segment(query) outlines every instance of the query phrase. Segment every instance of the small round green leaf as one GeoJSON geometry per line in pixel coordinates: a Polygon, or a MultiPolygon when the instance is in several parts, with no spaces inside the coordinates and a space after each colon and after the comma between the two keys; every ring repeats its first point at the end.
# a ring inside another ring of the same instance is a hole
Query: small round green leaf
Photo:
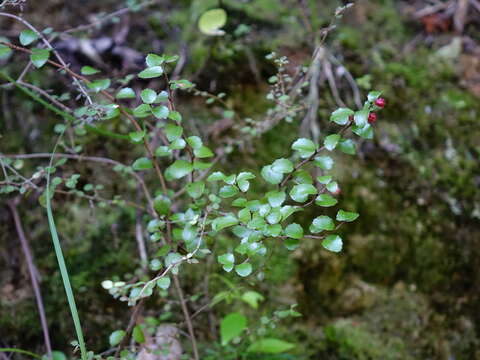
{"type": "Polygon", "coordinates": [[[157,97],[157,95],[155,91],[147,88],[147,89],[142,90],[140,95],[143,102],[147,104],[151,104],[154,103],[157,97]]]}
{"type": "Polygon", "coordinates": [[[132,168],[135,170],[145,170],[153,168],[153,164],[151,160],[150,159],[146,157],[136,159],[132,165],[132,168]]]}
{"type": "Polygon", "coordinates": [[[127,333],[123,330],[116,330],[110,334],[109,339],[110,346],[115,346],[119,344],[125,335],[127,333]]]}
{"type": "Polygon", "coordinates": [[[293,223],[291,224],[289,224],[285,229],[285,235],[291,238],[297,239],[301,239],[302,238],[304,233],[303,229],[299,224],[293,223]]]}
{"type": "Polygon", "coordinates": [[[337,134],[334,134],[327,136],[324,141],[324,145],[327,150],[332,151],[337,145],[341,137],[341,136],[337,134]]]}
{"type": "Polygon", "coordinates": [[[19,38],[20,42],[23,46],[26,46],[30,44],[39,38],[39,37],[36,32],[33,31],[29,29],[25,30],[23,30],[20,34],[19,38]]]}
{"type": "Polygon", "coordinates": [[[207,11],[203,13],[198,22],[198,26],[201,32],[207,35],[223,35],[225,32],[219,29],[226,24],[227,18],[227,14],[224,9],[218,8],[212,9],[207,11]]]}
{"type": "Polygon", "coordinates": [[[251,274],[252,270],[252,265],[249,263],[244,263],[235,266],[235,271],[238,275],[242,277],[246,277],[251,274]]]}
{"type": "Polygon", "coordinates": [[[359,214],[355,212],[350,212],[342,210],[339,210],[337,214],[336,219],[338,221],[347,222],[351,222],[355,220],[359,217],[359,214]]]}
{"type": "Polygon", "coordinates": [[[336,110],[331,114],[330,120],[340,125],[346,125],[349,121],[349,117],[354,114],[354,113],[355,112],[348,108],[340,108],[336,110]]]}
{"type": "Polygon", "coordinates": [[[164,72],[163,67],[159,66],[151,66],[153,67],[149,67],[139,73],[138,76],[139,77],[143,79],[155,78],[160,76],[163,75],[164,72]]]}
{"type": "Polygon", "coordinates": [[[30,55],[30,59],[35,67],[37,68],[41,68],[48,60],[50,55],[50,51],[47,49],[43,49],[35,48],[30,55]]]}
{"type": "Polygon", "coordinates": [[[313,185],[309,184],[298,184],[300,185],[295,185],[290,192],[290,196],[293,200],[298,202],[302,202],[302,203],[306,201],[309,195],[312,195],[317,194],[317,190],[313,185]]]}
{"type": "Polygon", "coordinates": [[[247,318],[239,313],[231,313],[226,316],[220,323],[220,333],[222,345],[225,345],[233,339],[241,334],[247,327],[247,318]]]}
{"type": "Polygon", "coordinates": [[[307,158],[315,153],[316,149],[316,147],[314,143],[310,140],[305,138],[301,138],[297,140],[292,144],[292,149],[298,151],[301,157],[303,158],[307,158]]]}
{"type": "Polygon", "coordinates": [[[343,244],[341,237],[335,234],[334,234],[327,236],[322,242],[322,246],[326,249],[333,252],[339,252],[342,250],[343,244]]]}

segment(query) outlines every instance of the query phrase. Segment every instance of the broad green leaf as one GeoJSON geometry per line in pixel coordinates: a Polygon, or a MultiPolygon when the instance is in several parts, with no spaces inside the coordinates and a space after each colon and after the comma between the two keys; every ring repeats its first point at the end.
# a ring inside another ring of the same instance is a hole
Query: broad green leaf
{"type": "Polygon", "coordinates": [[[294,174],[293,178],[293,182],[297,184],[313,184],[313,179],[310,173],[310,172],[303,170],[297,170],[294,174]]]}
{"type": "Polygon", "coordinates": [[[343,244],[341,237],[335,234],[334,234],[327,236],[322,242],[322,246],[326,249],[333,252],[339,252],[342,250],[343,244]]]}
{"type": "Polygon", "coordinates": [[[83,66],[81,69],[81,74],[84,75],[91,75],[96,74],[100,72],[100,70],[94,68],[89,66],[83,66]]]}
{"type": "Polygon", "coordinates": [[[326,185],[327,190],[332,193],[335,194],[337,194],[340,189],[337,182],[336,181],[332,181],[326,185]]]}
{"type": "Polygon", "coordinates": [[[215,231],[219,231],[225,228],[236,225],[238,224],[238,220],[235,216],[231,215],[225,215],[227,216],[220,217],[213,220],[212,225],[212,229],[215,231]]]}
{"type": "Polygon", "coordinates": [[[193,170],[193,166],[190,162],[183,160],[177,160],[165,170],[165,175],[167,179],[168,180],[172,180],[181,178],[187,175],[193,170]]]}
{"type": "Polygon", "coordinates": [[[272,184],[280,184],[283,178],[283,174],[275,171],[273,170],[272,165],[267,165],[262,168],[261,174],[264,179],[268,182],[272,184]]]}
{"type": "Polygon", "coordinates": [[[314,158],[314,164],[324,170],[329,170],[333,168],[334,162],[332,158],[328,156],[319,156],[314,158]]]}
{"type": "Polygon", "coordinates": [[[198,22],[198,26],[201,32],[207,35],[223,35],[225,31],[219,30],[226,24],[227,18],[227,14],[224,9],[218,8],[212,9],[207,11],[203,13],[198,22]]]}
{"type": "Polygon", "coordinates": [[[161,215],[166,215],[170,212],[171,200],[167,196],[163,195],[158,195],[154,200],[154,209],[161,215]]]}
{"type": "Polygon", "coordinates": [[[181,137],[183,133],[183,128],[180,126],[179,126],[172,124],[167,124],[165,128],[165,133],[167,137],[167,138],[170,142],[175,140],[181,137]]]}
{"type": "Polygon", "coordinates": [[[171,283],[171,279],[168,277],[165,276],[159,279],[158,279],[156,283],[158,287],[164,290],[168,289],[171,283]]]}
{"type": "Polygon", "coordinates": [[[282,230],[283,230],[281,225],[279,224],[275,224],[271,225],[268,225],[265,230],[264,233],[266,236],[270,236],[277,237],[281,234],[282,230]]]}
{"type": "Polygon", "coordinates": [[[371,91],[370,93],[369,91],[368,97],[367,95],[368,99],[369,102],[373,102],[378,99],[379,96],[380,98],[381,92],[379,91],[371,91]]]}
{"type": "Polygon", "coordinates": [[[285,220],[294,213],[300,211],[302,211],[302,208],[298,206],[294,206],[286,205],[280,209],[280,211],[282,215],[282,220],[285,220]]]}
{"type": "Polygon", "coordinates": [[[139,77],[143,79],[155,78],[160,76],[163,75],[164,72],[163,67],[159,66],[153,66],[145,69],[138,74],[138,78],[139,77]]]}
{"type": "Polygon", "coordinates": [[[115,346],[119,344],[125,335],[127,333],[123,330],[116,330],[110,334],[109,339],[110,346],[115,346]]]}
{"type": "Polygon", "coordinates": [[[317,194],[317,190],[313,185],[309,184],[298,184],[300,185],[295,185],[290,192],[290,196],[293,200],[298,202],[302,202],[302,203],[306,201],[309,195],[312,195],[317,194]]]}
{"type": "Polygon", "coordinates": [[[327,150],[332,151],[337,145],[341,137],[341,136],[337,134],[334,134],[327,136],[324,141],[324,145],[327,150]]]}
{"type": "Polygon", "coordinates": [[[301,239],[303,237],[304,233],[303,229],[299,224],[293,223],[287,226],[284,231],[285,231],[285,235],[291,238],[297,239],[301,239]]]}
{"type": "Polygon", "coordinates": [[[310,227],[310,231],[313,233],[318,233],[324,231],[324,230],[329,231],[334,230],[335,226],[335,225],[333,221],[330,217],[322,215],[323,216],[316,217],[313,221],[310,227]]]}
{"type": "Polygon", "coordinates": [[[133,330],[132,336],[136,343],[143,344],[145,341],[145,337],[142,328],[139,326],[141,325],[136,325],[133,330]]]}
{"type": "Polygon", "coordinates": [[[50,51],[46,49],[34,48],[31,54],[30,55],[30,59],[35,67],[37,68],[41,68],[48,60],[50,55],[50,51]]]}
{"type": "Polygon", "coordinates": [[[222,180],[226,183],[230,185],[233,185],[234,184],[236,179],[236,175],[232,174],[232,175],[227,176],[222,180]]]}
{"type": "Polygon", "coordinates": [[[317,177],[317,181],[320,183],[325,185],[331,182],[332,180],[332,176],[328,175],[323,175],[325,176],[321,176],[317,177]]]}
{"type": "Polygon", "coordinates": [[[346,125],[349,121],[349,117],[354,114],[354,113],[355,112],[348,108],[340,108],[336,110],[331,114],[330,120],[340,125],[346,125]]]}
{"type": "Polygon", "coordinates": [[[246,205],[247,201],[245,198],[239,198],[235,199],[232,203],[232,206],[239,207],[244,207],[246,205]]]}
{"type": "Polygon", "coordinates": [[[316,204],[323,207],[330,207],[336,205],[338,201],[335,198],[328,194],[322,194],[318,195],[315,201],[316,204]]]}
{"type": "Polygon", "coordinates": [[[151,53],[147,55],[146,59],[146,63],[148,67],[160,66],[161,65],[164,63],[164,56],[160,56],[156,54],[151,53]]]}
{"type": "Polygon", "coordinates": [[[372,126],[368,123],[366,125],[362,126],[354,126],[352,127],[352,131],[359,136],[365,139],[372,139],[374,135],[374,131],[372,126]]]}
{"type": "Polygon", "coordinates": [[[157,95],[155,91],[151,89],[147,88],[147,89],[142,90],[140,95],[143,102],[149,104],[150,104],[154,103],[157,97],[157,95]]]}
{"type": "Polygon", "coordinates": [[[243,172],[239,173],[236,179],[238,187],[243,192],[249,191],[248,190],[250,186],[250,182],[249,181],[247,181],[255,178],[255,175],[249,172],[243,172]]]}
{"type": "Polygon", "coordinates": [[[146,133],[145,131],[137,131],[135,132],[131,132],[129,133],[129,137],[134,143],[138,143],[142,142],[143,138],[145,137],[146,133]]]}
{"type": "Polygon", "coordinates": [[[242,295],[241,299],[248,304],[253,308],[256,309],[258,308],[258,304],[259,302],[264,300],[264,298],[260,293],[253,291],[247,291],[242,295]]]}
{"type": "Polygon", "coordinates": [[[229,198],[234,196],[238,194],[239,191],[237,187],[232,185],[226,185],[222,187],[219,192],[219,196],[223,198],[229,198]]]}
{"type": "Polygon", "coordinates": [[[265,338],[257,341],[253,343],[249,346],[247,350],[248,352],[257,353],[276,354],[286,352],[294,348],[295,346],[294,344],[281,340],[274,338],[265,338]]]}
{"type": "Polygon", "coordinates": [[[162,105],[151,109],[151,111],[156,118],[159,119],[166,119],[169,115],[169,110],[167,106],[162,105]]]}
{"type": "Polygon", "coordinates": [[[133,109],[133,115],[136,117],[141,118],[150,116],[151,109],[150,105],[146,104],[140,104],[140,105],[133,109]]]}
{"type": "Polygon", "coordinates": [[[361,127],[365,126],[368,122],[367,123],[368,119],[369,111],[368,109],[362,109],[362,110],[355,112],[354,118],[355,124],[356,126],[361,127]]]}
{"type": "Polygon", "coordinates": [[[200,158],[206,158],[214,156],[213,152],[207,147],[202,145],[200,148],[194,149],[194,153],[195,157],[200,158]]]}
{"type": "Polygon", "coordinates": [[[266,219],[269,224],[275,224],[281,221],[282,219],[282,214],[279,209],[274,209],[267,215],[266,219]]]}
{"type": "Polygon", "coordinates": [[[311,140],[305,138],[301,138],[297,140],[292,144],[292,149],[298,151],[301,157],[303,158],[307,158],[314,154],[316,150],[316,146],[315,145],[311,140]]]}
{"type": "Polygon", "coordinates": [[[284,202],[286,198],[286,195],[284,191],[270,191],[272,192],[268,192],[266,195],[268,201],[272,207],[277,207],[281,206],[284,202]]]}
{"type": "Polygon", "coordinates": [[[97,93],[103,90],[107,90],[111,83],[110,79],[106,78],[107,79],[101,79],[93,81],[89,83],[87,83],[87,87],[97,93]]]}
{"type": "MultiPolygon", "coordinates": [[[[12,52],[12,48],[11,50],[8,46],[1,44],[0,45],[0,59],[7,59],[12,52]]],[[[4,38],[5,37],[0,37],[0,41],[3,41],[8,42],[8,39],[4,38]]]]}
{"type": "Polygon", "coordinates": [[[351,222],[355,220],[359,217],[359,214],[355,212],[350,212],[342,210],[339,210],[337,214],[336,219],[338,221],[347,222],[351,222]]]}
{"type": "Polygon", "coordinates": [[[177,138],[179,139],[176,139],[169,145],[169,149],[176,150],[177,150],[185,148],[186,144],[185,140],[181,138],[177,138]]]}
{"type": "Polygon", "coordinates": [[[247,222],[251,221],[251,214],[249,209],[245,208],[238,212],[238,217],[240,221],[244,223],[249,223],[247,222]]]}
{"type": "Polygon", "coordinates": [[[205,183],[202,181],[196,181],[198,182],[194,182],[187,185],[186,190],[187,188],[187,193],[193,198],[195,199],[200,197],[203,193],[205,188],[205,183]]]}
{"type": "Polygon", "coordinates": [[[224,180],[226,176],[221,172],[219,171],[215,172],[213,172],[207,179],[207,181],[211,182],[216,181],[224,180]]]}
{"type": "Polygon", "coordinates": [[[187,138],[187,143],[194,149],[200,149],[203,144],[203,143],[200,137],[196,136],[191,136],[187,138]]]}
{"type": "Polygon", "coordinates": [[[241,334],[247,327],[247,318],[239,313],[230,313],[224,318],[222,320],[220,324],[220,333],[222,345],[224,346],[230,342],[233,339],[241,334]]]}
{"type": "Polygon", "coordinates": [[[39,37],[36,32],[33,31],[29,29],[25,30],[23,30],[20,34],[19,38],[20,42],[23,46],[26,46],[30,44],[39,38],[39,37]]]}
{"type": "Polygon", "coordinates": [[[136,159],[132,165],[132,168],[135,170],[145,170],[153,168],[153,164],[151,160],[150,159],[146,157],[144,157],[136,159]]]}
{"type": "Polygon", "coordinates": [[[172,151],[166,146],[159,146],[155,151],[155,156],[158,157],[163,157],[171,155],[172,151]]]}
{"type": "Polygon", "coordinates": [[[119,99],[125,99],[134,98],[136,97],[135,93],[133,89],[129,87],[125,87],[127,88],[123,88],[116,94],[116,98],[119,99]]]}
{"type": "Polygon", "coordinates": [[[175,111],[171,111],[168,115],[168,118],[178,123],[180,123],[182,120],[182,116],[179,112],[175,111]]]}
{"type": "Polygon", "coordinates": [[[244,263],[235,266],[235,271],[238,275],[242,277],[246,277],[251,274],[252,270],[252,265],[249,263],[244,263]]]}
{"type": "Polygon", "coordinates": [[[234,265],[235,259],[234,255],[230,253],[226,253],[217,257],[217,261],[221,264],[223,265],[223,269],[227,272],[229,272],[233,269],[234,265]]]}
{"type": "Polygon", "coordinates": [[[356,153],[355,144],[351,139],[341,139],[337,147],[343,152],[350,155],[354,155],[356,153]]]}
{"type": "Polygon", "coordinates": [[[274,161],[272,165],[272,169],[274,172],[281,173],[289,173],[293,171],[293,165],[291,161],[287,159],[282,158],[274,161]]]}

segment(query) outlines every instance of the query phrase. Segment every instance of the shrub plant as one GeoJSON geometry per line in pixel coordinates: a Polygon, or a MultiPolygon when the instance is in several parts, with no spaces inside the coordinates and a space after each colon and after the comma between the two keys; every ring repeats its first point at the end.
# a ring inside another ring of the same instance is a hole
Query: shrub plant
{"type": "MultiPolygon", "coordinates": [[[[260,170],[244,169],[235,173],[225,173],[215,168],[219,160],[227,155],[223,144],[214,149],[199,135],[189,131],[183,120],[189,116],[177,105],[175,93],[184,91],[205,97],[208,103],[216,102],[227,107],[225,113],[237,121],[239,144],[246,137],[256,136],[278,119],[292,121],[302,108],[298,103],[306,73],[300,80],[292,78],[285,70],[288,59],[272,54],[268,56],[279,69],[278,74],[270,79],[271,90],[267,96],[275,105],[267,116],[268,121],[256,123],[250,119],[244,120],[224,101],[225,94],[212,94],[199,90],[187,79],[169,79],[178,56],[151,53],[146,56],[144,68],[136,74],[141,91],[127,85],[131,79],[104,78],[100,71],[85,65],[78,74],[67,66],[51,46],[44,33],[27,24],[28,29],[21,32],[18,44],[1,41],[0,56],[9,56],[12,50],[27,54],[34,68],[54,67],[64,76],[72,79],[83,104],[75,109],[61,109],[53,102],[42,99],[37,92],[15,81],[6,72],[1,75],[30,97],[63,118],[65,122],[55,125],[55,131],[59,136],[53,151],[49,153],[50,163],[26,178],[15,171],[15,162],[22,157],[2,156],[0,160],[6,176],[0,191],[5,194],[40,192],[39,202],[47,208],[49,223],[77,333],[77,342],[83,359],[102,356],[87,352],[54,221],[51,201],[55,194],[68,194],[96,202],[100,206],[133,206],[145,215],[151,256],[142,258],[140,276],[127,279],[120,274],[113,274],[100,285],[114,297],[133,308],[131,320],[124,328],[114,331],[109,338],[115,357],[133,358],[145,341],[144,331],[152,331],[147,324],[138,324],[137,320],[146,299],[159,295],[165,296],[171,286],[177,292],[191,343],[191,353],[194,359],[200,359],[195,333],[195,320],[190,312],[178,275],[183,271],[196,271],[211,256],[222,270],[242,278],[254,277],[257,270],[266,264],[273,249],[282,246],[292,251],[301,246],[302,238],[316,239],[323,251],[340,253],[345,243],[337,231],[339,227],[357,219],[359,214],[338,204],[341,188],[331,172],[335,162],[331,155],[335,150],[353,156],[356,152],[356,137],[372,139],[378,111],[385,107],[385,101],[377,90],[369,93],[362,108],[353,110],[344,106],[332,112],[329,120],[338,126],[338,131],[325,135],[319,144],[307,138],[297,138],[282,158],[273,159],[260,170]],[[128,201],[128,194],[119,194],[110,200],[102,196],[103,185],[89,183],[82,188],[78,185],[83,175],[69,172],[66,166],[67,159],[92,161],[112,166],[118,177],[114,181],[130,177],[136,182],[144,200],[139,204],[128,201]],[[82,145],[75,143],[75,138],[81,138],[88,133],[121,142],[129,152],[137,153],[142,148],[143,153],[126,164],[109,158],[84,155],[82,145]],[[293,214],[314,207],[316,215],[306,227],[293,221],[293,214]],[[127,135],[110,131],[108,124],[127,123],[131,130],[127,135]],[[229,249],[220,251],[215,244],[220,236],[231,238],[229,249]],[[72,144],[68,145],[63,139],[65,132],[75,135],[72,144]],[[325,215],[324,209],[337,207],[335,218],[325,215]],[[260,197],[253,189],[267,189],[260,197]]],[[[220,346],[241,348],[244,353],[279,353],[291,350],[295,345],[282,339],[266,336],[265,327],[283,318],[300,314],[292,307],[262,320],[255,331],[248,326],[249,318],[233,308],[220,322],[220,346]]],[[[242,301],[255,309],[263,296],[255,291],[237,292],[233,289],[218,294],[213,301],[220,302],[228,297],[242,301]]],[[[217,35],[219,29],[208,27],[208,17],[202,21],[203,30],[217,35]]]]}

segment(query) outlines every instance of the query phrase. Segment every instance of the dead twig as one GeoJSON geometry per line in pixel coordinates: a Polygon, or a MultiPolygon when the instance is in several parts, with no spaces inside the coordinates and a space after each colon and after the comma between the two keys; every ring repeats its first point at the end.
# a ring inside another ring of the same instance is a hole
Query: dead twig
{"type": "Polygon", "coordinates": [[[8,201],[7,203],[12,215],[15,226],[27,264],[28,269],[39,313],[42,330],[46,349],[49,358],[52,359],[52,351],[50,337],[48,329],[48,324],[46,318],[42,295],[41,292],[37,277],[37,273],[33,258],[22,224],[17,208],[19,198],[8,201]]]}

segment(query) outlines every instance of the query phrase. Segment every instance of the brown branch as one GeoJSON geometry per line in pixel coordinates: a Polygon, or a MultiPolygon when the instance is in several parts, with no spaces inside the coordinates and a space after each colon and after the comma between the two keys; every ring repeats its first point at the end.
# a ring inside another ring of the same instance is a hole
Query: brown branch
{"type": "Polygon", "coordinates": [[[198,351],[194,330],[190,315],[183,293],[179,280],[177,275],[173,275],[174,284],[179,297],[181,306],[187,326],[190,337],[191,342],[195,360],[200,360],[199,356],[198,351]]]}
{"type": "Polygon", "coordinates": [[[37,273],[32,254],[26,237],[23,228],[17,209],[18,199],[14,199],[6,202],[11,212],[15,226],[27,264],[28,269],[37,304],[46,350],[49,358],[52,359],[52,351],[50,337],[48,329],[48,324],[46,318],[42,295],[41,292],[37,277],[37,273]]]}
{"type": "MultiPolygon", "coordinates": [[[[31,154],[0,154],[0,158],[27,159],[42,158],[46,158],[57,157],[71,159],[79,161],[87,161],[110,164],[111,165],[117,165],[126,166],[126,165],[113,159],[101,157],[70,154],[54,153],[56,154],[46,153],[33,153],[31,154]]],[[[134,172],[129,173],[135,178],[141,187],[147,201],[149,205],[149,211],[153,216],[157,216],[153,206],[153,200],[151,195],[144,181],[140,176],[140,175],[134,172]]]]}
{"type": "MultiPolygon", "coordinates": [[[[34,26],[24,19],[18,16],[8,13],[0,12],[0,16],[12,18],[22,23],[31,30],[36,33],[36,34],[42,41],[48,49],[52,51],[60,63],[62,67],[67,68],[67,65],[63,59],[41,32],[37,30],[34,26]]],[[[84,88],[75,76],[74,81],[78,87],[80,91],[86,98],[90,105],[92,104],[92,100],[84,88]]]]}
{"type": "MultiPolygon", "coordinates": [[[[161,186],[164,193],[167,193],[167,188],[165,180],[155,156],[145,136],[143,142],[146,150],[148,154],[152,161],[156,174],[160,181],[161,186]]],[[[92,82],[89,79],[71,70],[68,66],[64,65],[52,60],[48,59],[47,63],[59,69],[67,72],[71,76],[76,79],[81,80],[88,84],[92,82]]],[[[137,131],[142,131],[143,129],[134,117],[130,114],[122,107],[119,106],[120,111],[124,116],[128,118],[133,125],[137,131]]],[[[29,49],[16,45],[6,42],[0,41],[0,44],[10,47],[11,49],[19,51],[30,54],[33,53],[29,49]]],[[[104,90],[100,90],[100,94],[113,103],[116,104],[114,96],[104,90]]]]}

